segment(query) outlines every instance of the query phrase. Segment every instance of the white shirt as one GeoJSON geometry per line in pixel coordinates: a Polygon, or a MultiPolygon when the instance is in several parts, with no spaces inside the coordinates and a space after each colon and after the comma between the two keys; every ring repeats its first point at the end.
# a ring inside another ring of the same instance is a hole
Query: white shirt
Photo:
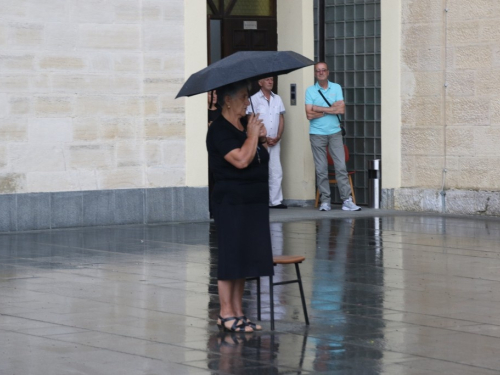
{"type": "MultiPolygon", "coordinates": [[[[281,114],[285,113],[285,107],[280,97],[272,92],[271,91],[270,100],[268,101],[261,89],[260,91],[253,95],[251,99],[255,113],[259,113],[259,118],[262,119],[267,131],[267,136],[273,138],[277,137],[278,133],[279,123],[281,114]]],[[[247,109],[247,114],[253,113],[251,104],[247,109]]]]}

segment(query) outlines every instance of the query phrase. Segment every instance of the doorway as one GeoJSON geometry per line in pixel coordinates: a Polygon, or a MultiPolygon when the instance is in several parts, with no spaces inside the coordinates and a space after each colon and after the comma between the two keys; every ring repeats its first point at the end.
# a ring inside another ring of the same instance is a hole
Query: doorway
{"type": "Polygon", "coordinates": [[[242,0],[207,0],[208,34],[208,65],[215,62],[238,51],[277,51],[277,33],[276,0],[256,0],[252,1],[242,0]]]}

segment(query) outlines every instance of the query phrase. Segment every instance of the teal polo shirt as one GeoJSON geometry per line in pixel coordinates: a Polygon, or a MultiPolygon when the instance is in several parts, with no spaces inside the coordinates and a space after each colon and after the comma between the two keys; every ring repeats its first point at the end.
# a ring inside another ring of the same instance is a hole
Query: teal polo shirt
{"type": "MultiPolygon", "coordinates": [[[[330,103],[330,104],[343,99],[342,87],[338,84],[328,81],[328,89],[323,89],[316,81],[315,85],[311,86],[306,90],[305,99],[305,104],[315,105],[322,107],[328,107],[328,105],[318,91],[319,89],[330,103]]],[[[310,120],[310,129],[309,134],[324,135],[330,135],[341,131],[339,121],[336,115],[325,114],[325,116],[310,120]]]]}

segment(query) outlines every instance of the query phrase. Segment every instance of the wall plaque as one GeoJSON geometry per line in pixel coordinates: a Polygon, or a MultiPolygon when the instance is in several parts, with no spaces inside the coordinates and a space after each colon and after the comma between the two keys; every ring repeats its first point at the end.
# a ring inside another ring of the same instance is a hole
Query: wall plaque
{"type": "Polygon", "coordinates": [[[257,21],[244,21],[244,25],[243,25],[245,30],[257,30],[257,21]]]}

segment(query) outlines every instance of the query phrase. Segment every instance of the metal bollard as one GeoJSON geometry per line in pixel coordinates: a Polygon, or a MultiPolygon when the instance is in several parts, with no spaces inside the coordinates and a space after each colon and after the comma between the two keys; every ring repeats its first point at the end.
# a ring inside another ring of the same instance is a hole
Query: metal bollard
{"type": "Polygon", "coordinates": [[[370,208],[380,209],[381,193],[381,163],[380,159],[368,160],[368,179],[369,187],[368,185],[369,200],[368,204],[370,208]]]}

